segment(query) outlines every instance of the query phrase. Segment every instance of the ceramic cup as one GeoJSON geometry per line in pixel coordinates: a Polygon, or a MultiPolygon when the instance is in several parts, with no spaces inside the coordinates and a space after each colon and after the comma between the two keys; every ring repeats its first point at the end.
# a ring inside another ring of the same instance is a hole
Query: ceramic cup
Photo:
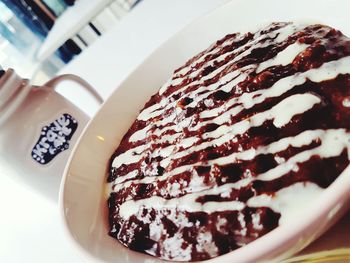
{"type": "Polygon", "coordinates": [[[56,201],[63,171],[72,148],[89,119],[83,112],[52,89],[59,83],[65,80],[77,81],[100,102],[103,101],[88,83],[74,75],[65,75],[56,77],[40,87],[31,85],[29,81],[17,75],[14,70],[8,69],[0,79],[0,160],[2,168],[13,170],[10,175],[32,187],[50,200],[56,201]]]}

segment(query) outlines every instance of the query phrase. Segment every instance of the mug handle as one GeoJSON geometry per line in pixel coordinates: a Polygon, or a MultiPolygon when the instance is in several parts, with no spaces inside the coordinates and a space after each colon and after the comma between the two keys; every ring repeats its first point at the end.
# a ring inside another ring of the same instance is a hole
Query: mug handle
{"type": "Polygon", "coordinates": [[[86,81],[80,77],[76,75],[72,74],[65,74],[54,77],[43,85],[44,86],[55,89],[58,83],[63,82],[61,81],[69,80],[77,83],[81,85],[86,91],[92,95],[99,104],[102,104],[104,100],[103,99],[95,89],[86,81]]]}

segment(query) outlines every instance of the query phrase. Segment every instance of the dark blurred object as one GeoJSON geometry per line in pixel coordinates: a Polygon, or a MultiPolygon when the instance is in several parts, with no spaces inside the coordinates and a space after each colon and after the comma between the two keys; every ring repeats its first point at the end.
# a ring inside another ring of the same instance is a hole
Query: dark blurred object
{"type": "Polygon", "coordinates": [[[132,5],[132,7],[136,6],[140,1],[141,3],[141,0],[136,0],[132,5]]]}
{"type": "MultiPolygon", "coordinates": [[[[52,27],[56,18],[55,14],[44,2],[39,0],[35,1],[31,0],[1,0],[29,29],[43,40],[45,38],[52,27]]],[[[78,54],[82,51],[72,40],[68,40],[57,50],[57,54],[65,63],[71,60],[74,55],[78,54]]]]}
{"type": "Polygon", "coordinates": [[[48,32],[51,28],[53,26],[54,22],[53,18],[43,11],[34,1],[23,0],[17,1],[19,0],[1,0],[8,8],[12,10],[17,17],[28,27],[37,35],[42,38],[45,38],[48,32]]]}
{"type": "Polygon", "coordinates": [[[77,1],[73,0],[64,0],[65,3],[70,6],[75,5],[73,4],[77,1]]]}
{"type": "MultiPolygon", "coordinates": [[[[37,3],[40,3],[41,5],[44,3],[49,9],[54,15],[56,17],[60,16],[67,8],[69,6],[62,0],[33,0],[37,3]],[[40,2],[44,2],[42,3],[40,2]]],[[[47,9],[45,8],[47,7],[43,6],[44,9],[47,9]]]]}

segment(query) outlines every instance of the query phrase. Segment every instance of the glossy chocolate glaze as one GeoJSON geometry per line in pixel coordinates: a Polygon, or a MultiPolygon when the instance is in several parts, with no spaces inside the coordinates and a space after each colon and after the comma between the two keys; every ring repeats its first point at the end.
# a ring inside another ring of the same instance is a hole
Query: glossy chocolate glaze
{"type": "Polygon", "coordinates": [[[350,92],[350,69],[347,65],[350,54],[350,40],[334,29],[321,25],[295,25],[291,23],[274,23],[255,33],[231,34],[226,36],[176,70],[170,81],[148,101],[140,115],[123,138],[111,159],[108,180],[111,194],[108,201],[110,230],[109,234],[129,248],[165,259],[182,261],[203,260],[227,253],[247,244],[274,229],[280,224],[284,209],[273,203],[289,189],[296,187],[321,190],[329,186],[349,164],[350,92]],[[271,203],[259,203],[260,196],[266,196],[271,199],[271,203]],[[328,151],[328,147],[334,147],[335,151],[328,151]]]}

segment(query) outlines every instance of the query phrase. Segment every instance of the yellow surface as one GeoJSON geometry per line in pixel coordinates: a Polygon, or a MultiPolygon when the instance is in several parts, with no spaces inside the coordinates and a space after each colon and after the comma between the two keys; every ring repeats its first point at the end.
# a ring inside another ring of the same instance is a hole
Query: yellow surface
{"type": "Polygon", "coordinates": [[[294,257],[284,261],[281,263],[297,263],[301,262],[314,263],[350,263],[350,248],[341,248],[339,249],[338,249],[323,251],[318,252],[300,256],[294,257]]]}

